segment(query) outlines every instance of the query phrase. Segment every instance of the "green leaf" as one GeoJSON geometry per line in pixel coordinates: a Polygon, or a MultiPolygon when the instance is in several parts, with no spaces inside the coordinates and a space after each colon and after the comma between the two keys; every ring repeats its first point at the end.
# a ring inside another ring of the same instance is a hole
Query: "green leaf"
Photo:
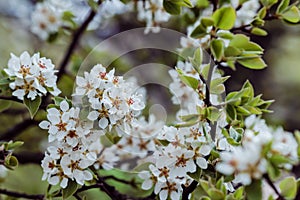
{"type": "Polygon", "coordinates": [[[193,7],[192,2],[191,4],[190,0],[180,0],[178,4],[186,7],[191,8],[193,7]]]}
{"type": "Polygon", "coordinates": [[[25,143],[22,141],[17,141],[13,142],[9,142],[7,146],[7,150],[13,150],[23,145],[25,143]]]}
{"type": "Polygon", "coordinates": [[[277,166],[285,163],[289,163],[290,159],[289,161],[289,158],[281,155],[275,155],[277,154],[271,156],[273,157],[270,158],[270,162],[271,162],[275,165],[277,166]]]}
{"type": "Polygon", "coordinates": [[[183,71],[181,69],[177,68],[176,69],[182,82],[188,86],[194,89],[194,90],[198,88],[199,82],[198,80],[192,77],[184,75],[183,71]]]}
{"type": "Polygon", "coordinates": [[[288,6],[290,2],[290,0],[281,0],[281,1],[276,11],[276,13],[282,13],[288,6]]]}
{"type": "Polygon", "coordinates": [[[0,81],[0,86],[3,85],[8,85],[11,81],[7,78],[1,78],[0,81]]]}
{"type": "Polygon", "coordinates": [[[294,199],[296,195],[297,191],[297,183],[294,177],[290,176],[292,177],[288,177],[281,181],[279,185],[281,192],[281,193],[285,198],[290,199],[294,199]]]}
{"type": "Polygon", "coordinates": [[[223,200],[225,197],[224,193],[221,191],[215,188],[210,188],[207,192],[211,198],[213,200],[223,200]]]}
{"type": "Polygon", "coordinates": [[[292,7],[283,13],[282,14],[283,19],[289,22],[294,23],[298,23],[300,20],[300,14],[299,10],[296,6],[292,6],[292,7]]]}
{"type": "Polygon", "coordinates": [[[263,51],[263,50],[259,45],[255,43],[250,41],[250,38],[242,34],[236,34],[232,40],[230,41],[229,46],[232,46],[245,51],[249,51],[253,52],[262,53],[263,51]]]}
{"type": "Polygon", "coordinates": [[[222,32],[224,31],[220,32],[217,32],[217,36],[225,39],[232,40],[234,38],[234,34],[230,32],[226,32],[228,31],[224,32],[226,31],[222,32]]]}
{"type": "Polygon", "coordinates": [[[252,180],[252,183],[249,185],[245,187],[245,191],[247,196],[247,200],[262,200],[262,181],[260,180],[252,180]]]}
{"type": "Polygon", "coordinates": [[[208,191],[210,187],[209,182],[204,180],[200,180],[200,184],[202,188],[206,191],[208,191]]]}
{"type": "Polygon", "coordinates": [[[179,116],[182,121],[187,122],[197,122],[200,118],[199,114],[191,114],[189,115],[179,116]]]}
{"type": "Polygon", "coordinates": [[[227,76],[223,77],[217,78],[211,81],[210,88],[210,92],[213,94],[220,94],[225,91],[225,88],[223,84],[230,76],[227,76]]]}
{"type": "Polygon", "coordinates": [[[0,100],[0,113],[8,109],[9,109],[12,104],[12,101],[4,100],[0,100]]]}
{"type": "Polygon", "coordinates": [[[237,112],[233,105],[229,104],[226,106],[226,108],[227,116],[232,120],[236,120],[237,116],[237,112]]]}
{"type": "Polygon", "coordinates": [[[267,7],[270,7],[278,2],[278,0],[261,0],[262,4],[267,7]]]}
{"type": "Polygon", "coordinates": [[[234,25],[236,19],[236,15],[235,10],[233,7],[223,7],[217,10],[213,13],[212,17],[214,21],[214,25],[218,28],[225,30],[227,30],[231,29],[234,25]]]}
{"type": "Polygon", "coordinates": [[[224,54],[224,43],[223,41],[219,39],[216,39],[211,41],[211,45],[210,48],[213,55],[216,59],[217,61],[221,61],[224,54]]]}
{"type": "Polygon", "coordinates": [[[199,74],[201,73],[200,68],[200,67],[202,63],[203,55],[202,56],[202,51],[201,47],[200,47],[196,49],[194,53],[192,60],[191,58],[190,60],[194,68],[199,74]]]}
{"type": "Polygon", "coordinates": [[[11,155],[10,153],[9,155],[5,157],[5,166],[10,169],[13,169],[17,167],[18,165],[18,161],[16,157],[11,155]]]}
{"type": "Polygon", "coordinates": [[[260,36],[266,36],[268,34],[267,31],[266,31],[262,29],[257,27],[253,27],[251,31],[252,34],[260,36]]]}
{"type": "Polygon", "coordinates": [[[78,184],[74,181],[70,181],[69,179],[67,187],[62,190],[62,195],[63,199],[66,199],[73,195],[77,190],[78,188],[78,184]]]}
{"type": "Polygon", "coordinates": [[[224,53],[225,57],[236,57],[242,54],[242,51],[239,49],[233,46],[229,46],[225,49],[224,53]]]}
{"type": "Polygon", "coordinates": [[[203,36],[207,35],[207,31],[206,27],[205,27],[201,24],[198,26],[192,31],[191,36],[191,37],[198,38],[205,37],[203,36]]]}
{"type": "Polygon", "coordinates": [[[261,59],[263,58],[258,57],[250,58],[244,57],[246,58],[237,59],[237,62],[245,67],[249,68],[250,69],[264,69],[266,66],[265,62],[261,59]]]}
{"type": "Polygon", "coordinates": [[[244,188],[245,187],[239,187],[234,193],[234,197],[237,199],[242,199],[243,198],[244,188]]]}
{"type": "Polygon", "coordinates": [[[27,98],[24,98],[23,102],[29,111],[31,116],[31,120],[34,117],[38,110],[40,105],[41,105],[41,101],[42,101],[40,96],[37,96],[33,101],[27,98]]]}
{"type": "Polygon", "coordinates": [[[99,6],[96,1],[92,0],[88,0],[88,5],[93,9],[91,10],[97,11],[99,6]]]}
{"type": "Polygon", "coordinates": [[[179,15],[181,12],[181,6],[169,0],[164,0],[163,2],[163,6],[166,11],[171,14],[175,15],[179,15]]]}
{"type": "MultiPolygon", "coordinates": [[[[70,11],[65,11],[63,14],[62,19],[67,22],[68,22],[74,27],[76,27],[77,24],[76,23],[73,19],[74,19],[75,15],[70,11]]],[[[97,7],[96,8],[97,10],[98,6],[96,2],[95,2],[97,7]]]]}
{"type": "Polygon", "coordinates": [[[208,113],[206,114],[208,114],[207,118],[211,121],[214,122],[218,120],[221,114],[219,110],[220,109],[218,109],[215,107],[211,107],[207,108],[208,113]]]}
{"type": "Polygon", "coordinates": [[[267,13],[267,9],[268,8],[264,7],[260,9],[258,13],[258,17],[261,19],[264,19],[267,13]]]}
{"type": "Polygon", "coordinates": [[[207,17],[203,17],[202,19],[201,17],[201,24],[205,27],[213,26],[214,24],[214,22],[212,18],[207,17]]]}

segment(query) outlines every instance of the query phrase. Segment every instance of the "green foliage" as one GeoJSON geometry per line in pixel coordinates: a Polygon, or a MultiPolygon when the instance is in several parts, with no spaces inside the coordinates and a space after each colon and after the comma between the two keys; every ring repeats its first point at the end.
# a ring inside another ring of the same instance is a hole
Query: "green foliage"
{"type": "Polygon", "coordinates": [[[296,6],[292,6],[292,7],[283,12],[282,13],[282,18],[287,21],[293,23],[298,23],[300,20],[300,14],[299,10],[296,6]]]}
{"type": "Polygon", "coordinates": [[[0,81],[0,86],[5,85],[7,85],[12,81],[7,78],[1,78],[0,81]]]}
{"type": "Polygon", "coordinates": [[[249,185],[245,187],[245,189],[246,195],[248,200],[262,200],[262,181],[260,180],[252,180],[252,183],[249,185]]]}
{"type": "Polygon", "coordinates": [[[295,178],[290,176],[291,177],[286,177],[285,179],[280,182],[279,186],[281,191],[281,195],[285,197],[287,199],[291,199],[289,200],[295,199],[295,198],[297,191],[297,182],[295,178]]]}
{"type": "Polygon", "coordinates": [[[192,31],[191,36],[192,37],[196,38],[200,38],[206,36],[207,34],[207,28],[203,25],[201,24],[198,26],[192,31]]]}
{"type": "Polygon", "coordinates": [[[190,76],[188,76],[184,75],[184,73],[181,69],[177,68],[176,69],[182,82],[188,86],[194,89],[195,91],[198,88],[199,82],[198,80],[190,76]]]}
{"type": "Polygon", "coordinates": [[[227,30],[231,29],[234,25],[236,17],[235,9],[231,7],[223,7],[217,10],[213,13],[212,17],[214,21],[214,26],[220,29],[227,30]]]}
{"type": "Polygon", "coordinates": [[[250,69],[262,69],[266,67],[266,65],[262,58],[258,57],[245,57],[237,59],[237,62],[245,67],[249,68],[250,69]]]}
{"type": "Polygon", "coordinates": [[[212,40],[210,44],[211,45],[210,48],[213,55],[217,61],[221,61],[223,57],[224,53],[224,43],[223,41],[219,39],[214,39],[216,40],[212,40]]]}
{"type": "Polygon", "coordinates": [[[35,96],[37,97],[33,100],[27,99],[29,98],[24,98],[24,101],[23,102],[26,107],[30,113],[31,118],[33,118],[39,109],[39,108],[41,104],[42,100],[40,96],[35,96]]]}
{"type": "Polygon", "coordinates": [[[62,190],[62,198],[65,199],[66,199],[70,197],[76,192],[78,188],[78,184],[74,181],[68,181],[68,183],[67,187],[62,190]]]}
{"type": "Polygon", "coordinates": [[[191,0],[164,0],[163,2],[163,6],[166,11],[171,14],[175,15],[179,15],[181,12],[181,7],[185,6],[186,7],[192,7],[192,5],[190,1],[191,0]]]}
{"type": "Polygon", "coordinates": [[[241,90],[239,91],[232,92],[227,95],[226,100],[227,104],[226,105],[226,111],[228,115],[228,120],[234,122],[238,120],[242,120],[244,116],[248,116],[252,114],[260,115],[264,112],[271,112],[267,109],[273,101],[272,100],[266,101],[265,101],[261,99],[261,95],[255,96],[254,95],[254,90],[250,82],[246,81],[241,90]]]}
{"type": "Polygon", "coordinates": [[[281,0],[281,1],[278,7],[277,8],[276,13],[280,13],[284,12],[289,5],[290,4],[290,0],[281,0]]]}
{"type": "Polygon", "coordinates": [[[253,27],[251,30],[251,33],[255,35],[262,36],[266,36],[268,34],[267,31],[266,31],[263,29],[257,27],[253,27]]]}
{"type": "Polygon", "coordinates": [[[198,73],[199,74],[201,74],[200,67],[202,63],[203,57],[202,49],[201,48],[197,48],[194,53],[193,56],[193,58],[189,58],[194,68],[198,73]]]}

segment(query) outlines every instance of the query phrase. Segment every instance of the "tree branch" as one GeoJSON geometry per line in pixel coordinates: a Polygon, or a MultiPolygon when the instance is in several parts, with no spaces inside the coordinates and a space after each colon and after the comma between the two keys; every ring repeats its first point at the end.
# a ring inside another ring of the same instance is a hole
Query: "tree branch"
{"type": "Polygon", "coordinates": [[[190,193],[192,193],[196,188],[198,184],[198,182],[194,180],[193,181],[188,187],[185,187],[183,186],[182,200],[187,200],[190,198],[188,198],[190,193]]]}
{"type": "Polygon", "coordinates": [[[8,141],[12,139],[20,134],[29,127],[33,125],[37,125],[38,123],[37,121],[30,119],[26,119],[13,127],[8,130],[3,134],[0,135],[0,140],[8,141]]]}
{"type": "Polygon", "coordinates": [[[31,163],[40,165],[41,164],[41,160],[44,158],[44,154],[40,152],[25,152],[23,151],[19,153],[13,153],[14,156],[16,156],[19,162],[19,163],[24,164],[26,164],[31,163]]]}
{"type": "Polygon", "coordinates": [[[285,200],[285,199],[279,192],[273,183],[268,174],[264,174],[263,177],[267,182],[269,185],[274,191],[278,196],[278,198],[276,199],[281,200],[285,200]]]}
{"type": "Polygon", "coordinates": [[[212,105],[210,101],[210,94],[209,87],[206,80],[205,79],[200,73],[199,76],[200,80],[204,83],[206,87],[206,91],[205,94],[206,92],[204,102],[207,106],[208,107],[212,105]]]}
{"type": "MultiPolygon", "coordinates": [[[[66,70],[65,70],[69,61],[71,56],[75,50],[78,43],[81,37],[91,21],[92,21],[96,14],[96,11],[92,9],[89,15],[88,16],[79,28],[74,32],[72,41],[69,46],[63,59],[60,65],[58,74],[57,75],[58,78],[57,83],[61,78],[63,74],[64,74],[66,70]]],[[[102,2],[102,0],[98,0],[98,4],[99,6],[102,2]]]]}
{"type": "Polygon", "coordinates": [[[20,198],[31,199],[42,200],[44,199],[44,195],[42,194],[36,194],[32,195],[30,194],[22,193],[11,191],[4,189],[0,189],[0,194],[2,194],[13,197],[20,198]]]}
{"type": "Polygon", "coordinates": [[[19,103],[23,103],[23,101],[13,96],[0,96],[0,99],[3,100],[9,100],[14,101],[19,103]]]}

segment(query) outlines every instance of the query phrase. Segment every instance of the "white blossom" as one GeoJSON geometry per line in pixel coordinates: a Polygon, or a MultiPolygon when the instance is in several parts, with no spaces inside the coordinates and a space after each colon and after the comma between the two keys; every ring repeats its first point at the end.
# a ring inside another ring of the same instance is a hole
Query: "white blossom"
{"type": "Polygon", "coordinates": [[[19,99],[23,101],[24,97],[33,100],[38,96],[46,95],[47,92],[49,92],[56,97],[60,92],[56,85],[57,76],[54,74],[58,71],[55,70],[51,60],[44,57],[40,57],[39,53],[34,54],[32,58],[26,50],[18,57],[13,54],[8,62],[8,68],[5,68],[4,70],[10,78],[14,81],[9,84],[10,87],[13,91],[12,95],[17,97],[19,99]]]}
{"type": "Polygon", "coordinates": [[[146,21],[146,26],[145,33],[149,33],[151,31],[155,33],[156,33],[160,31],[160,24],[164,22],[167,22],[171,16],[171,15],[164,10],[163,4],[163,0],[148,0],[146,1],[138,1],[137,3],[138,19],[141,21],[146,21]]]}

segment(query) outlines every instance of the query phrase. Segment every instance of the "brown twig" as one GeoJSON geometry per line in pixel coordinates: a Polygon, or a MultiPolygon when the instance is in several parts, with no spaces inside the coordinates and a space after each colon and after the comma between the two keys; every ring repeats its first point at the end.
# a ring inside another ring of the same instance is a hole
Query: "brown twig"
{"type": "MultiPolygon", "coordinates": [[[[71,57],[71,56],[75,50],[77,45],[78,44],[81,37],[91,21],[93,20],[96,15],[96,11],[92,9],[90,12],[90,14],[88,16],[79,28],[74,32],[73,37],[73,38],[60,65],[58,74],[57,75],[58,78],[57,83],[61,78],[64,73],[65,73],[67,65],[71,57]]],[[[98,4],[99,6],[102,2],[102,0],[98,0],[98,4]]]]}
{"type": "Polygon", "coordinates": [[[18,198],[33,199],[38,200],[42,200],[44,199],[44,195],[42,194],[31,194],[21,193],[13,191],[11,191],[4,189],[0,189],[0,194],[8,195],[9,196],[18,198]]]}
{"type": "Polygon", "coordinates": [[[8,130],[4,133],[0,135],[0,140],[8,141],[12,139],[20,134],[25,130],[31,126],[33,125],[37,125],[38,123],[37,121],[30,119],[25,119],[25,120],[16,125],[8,130]]]}
{"type": "Polygon", "coordinates": [[[285,199],[280,193],[273,183],[268,174],[264,174],[263,177],[269,185],[274,191],[278,196],[278,198],[276,199],[281,200],[285,200],[285,199]]]}
{"type": "Polygon", "coordinates": [[[0,99],[3,100],[9,100],[14,101],[19,103],[23,103],[23,101],[13,96],[0,96],[0,99]]]}
{"type": "Polygon", "coordinates": [[[185,187],[183,186],[182,200],[188,200],[189,198],[189,194],[193,192],[196,188],[198,184],[198,182],[194,180],[193,181],[188,187],[185,187]]]}

